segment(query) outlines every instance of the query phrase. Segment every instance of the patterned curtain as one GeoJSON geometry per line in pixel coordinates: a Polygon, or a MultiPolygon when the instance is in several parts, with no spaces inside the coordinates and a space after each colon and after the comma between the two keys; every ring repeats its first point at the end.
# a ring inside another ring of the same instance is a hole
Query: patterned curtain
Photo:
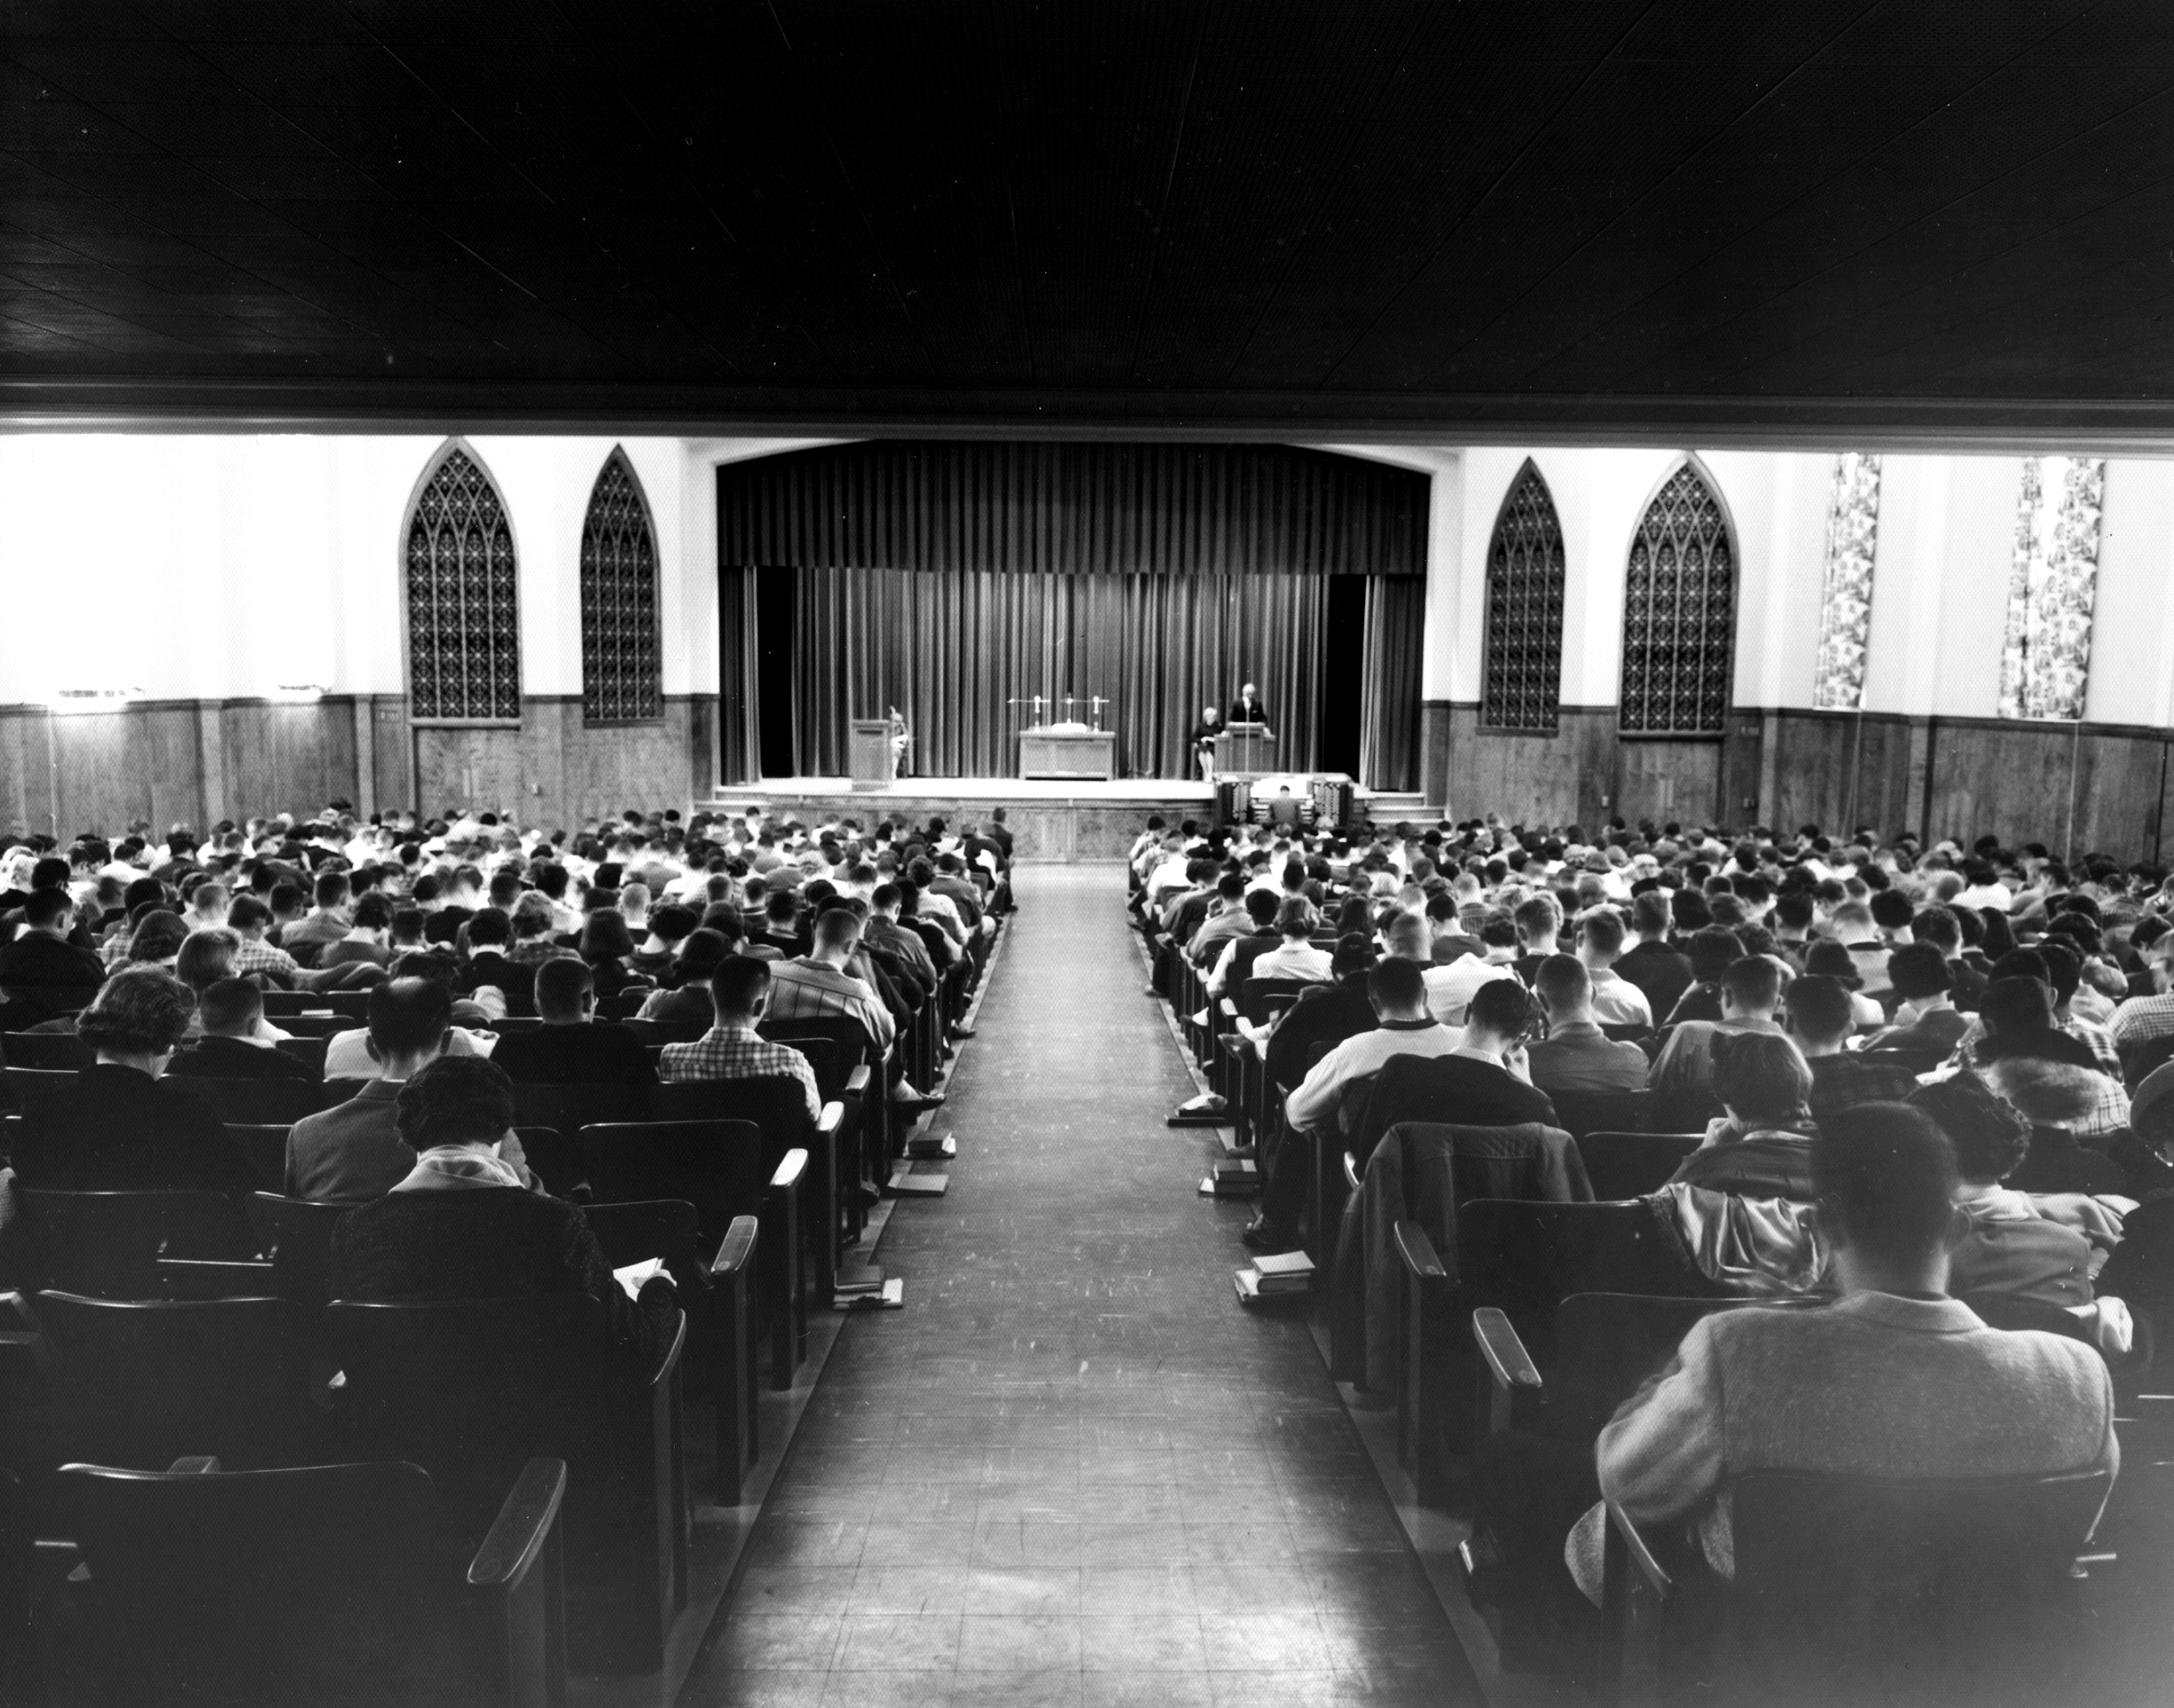
{"type": "Polygon", "coordinates": [[[1626,576],[1624,662],[1619,728],[1625,734],[1715,735],[1724,732],[1732,687],[1735,626],[1735,564],[1732,543],[1718,496],[1695,464],[1686,462],[1671,476],[1650,503],[1633,537],[1626,576]]]}
{"type": "Polygon", "coordinates": [[[1826,523],[1820,642],[1815,674],[1814,705],[1817,709],[1860,711],[1863,701],[1877,534],[1881,463],[1879,455],[1848,452],[1836,457],[1826,523]]]}
{"type": "Polygon", "coordinates": [[[2061,456],[2024,458],[2008,599],[1999,703],[2000,716],[2021,719],[2080,720],[2085,712],[2105,464],[2103,460],[2061,456]]]}
{"type": "Polygon", "coordinates": [[[584,522],[579,561],[584,723],[661,720],[662,708],[657,558],[653,530],[646,504],[623,449],[613,448],[596,481],[584,522]]]}
{"type": "Polygon", "coordinates": [[[413,722],[518,722],[521,714],[515,550],[504,505],[488,474],[469,453],[457,445],[448,449],[416,499],[405,530],[410,714],[413,722]]]}
{"type": "Polygon", "coordinates": [[[1509,489],[1496,523],[1488,557],[1486,654],[1481,719],[1482,726],[1552,732],[1558,728],[1560,672],[1566,571],[1562,530],[1549,488],[1536,464],[1529,459],[1509,489]]]}

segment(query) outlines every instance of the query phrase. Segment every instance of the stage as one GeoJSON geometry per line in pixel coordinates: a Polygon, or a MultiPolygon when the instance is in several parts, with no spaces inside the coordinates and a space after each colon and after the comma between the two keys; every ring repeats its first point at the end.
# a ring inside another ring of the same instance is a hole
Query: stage
{"type": "MultiPolygon", "coordinates": [[[[759,805],[767,814],[814,823],[834,817],[854,820],[866,828],[888,817],[943,817],[952,825],[987,820],[994,807],[1003,807],[1018,861],[1065,862],[1123,858],[1151,815],[1158,814],[1173,827],[1187,818],[1208,821],[1215,813],[1215,789],[1206,782],[1165,779],[1137,779],[1099,781],[983,778],[903,778],[884,786],[854,786],[845,778],[783,778],[719,788],[699,805],[704,810],[732,813],[759,805]]],[[[1375,819],[1424,816],[1419,796],[1360,790],[1359,801],[1375,819]]]]}

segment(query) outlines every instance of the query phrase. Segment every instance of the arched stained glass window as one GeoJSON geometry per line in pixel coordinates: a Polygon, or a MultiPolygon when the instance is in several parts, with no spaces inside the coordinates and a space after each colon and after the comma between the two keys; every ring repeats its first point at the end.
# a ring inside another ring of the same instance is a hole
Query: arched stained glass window
{"type": "Polygon", "coordinates": [[[1566,572],[1563,533],[1549,489],[1534,462],[1528,458],[1504,500],[1489,549],[1484,678],[1481,719],[1482,726],[1553,732],[1558,726],[1561,655],[1566,572]]]}
{"type": "Polygon", "coordinates": [[[1724,732],[1732,686],[1735,624],[1736,563],[1729,527],[1718,495],[1697,464],[1688,460],[1669,476],[1650,503],[1633,537],[1626,574],[1620,731],[1626,734],[1718,735],[1724,732]]]}
{"type": "Polygon", "coordinates": [[[619,722],[657,719],[662,716],[657,555],[651,516],[636,476],[622,449],[615,448],[605,461],[591,494],[583,529],[580,554],[580,612],[582,627],[584,722],[619,722]]]}
{"type": "Polygon", "coordinates": [[[516,722],[521,718],[516,558],[510,524],[501,496],[475,455],[456,442],[445,449],[414,501],[405,531],[410,717],[416,723],[516,722]]]}

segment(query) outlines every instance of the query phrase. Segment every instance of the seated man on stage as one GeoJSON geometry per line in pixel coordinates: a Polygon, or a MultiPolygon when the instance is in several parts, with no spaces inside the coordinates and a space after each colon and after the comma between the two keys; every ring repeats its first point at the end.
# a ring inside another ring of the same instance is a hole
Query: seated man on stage
{"type": "Polygon", "coordinates": [[[1212,705],[1203,708],[1200,719],[1193,727],[1189,738],[1189,742],[1204,780],[1212,783],[1214,780],[1215,740],[1225,728],[1219,709],[1212,705]]]}
{"type": "Polygon", "coordinates": [[[1266,727],[1269,721],[1264,702],[1260,701],[1256,685],[1246,683],[1242,685],[1239,698],[1230,707],[1228,721],[1232,724],[1257,724],[1266,727]]]}

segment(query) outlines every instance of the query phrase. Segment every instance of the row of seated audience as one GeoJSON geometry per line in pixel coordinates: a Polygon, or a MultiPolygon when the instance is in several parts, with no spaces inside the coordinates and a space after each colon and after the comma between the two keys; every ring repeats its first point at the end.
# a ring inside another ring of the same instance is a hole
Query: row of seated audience
{"type": "MultiPolygon", "coordinates": [[[[1473,1475],[1480,1600],[1553,1607],[1598,1597],[1603,1492],[1638,1521],[1675,1527],[1719,1576],[1731,1572],[1727,1483],[1746,1468],[1951,1477],[2112,1468],[2118,1462],[2109,1367],[2131,1353],[2131,1313],[2093,1284],[2127,1242],[2127,1276],[2164,1267],[2174,1185],[2174,879],[2093,855],[2073,870],[2044,849],[1820,834],[1722,835],[1671,825],[1537,831],[1490,819],[1338,837],[1150,826],[1131,854],[1134,920],[1154,949],[1158,996],[1182,957],[1209,998],[1191,1022],[1253,1050],[1281,1109],[1259,1132],[1266,1194],[1244,1242],[1266,1252],[1298,1246],[1322,1144],[1347,1152],[1355,1171],[1400,1123],[1543,1134],[1558,1159],[1576,1151],[1556,1106],[1641,1108],[1648,1131],[1698,1135],[1648,1205],[1716,1293],[1832,1308],[1709,1316],[1581,1459],[1484,1453],[1473,1475]]],[[[1313,1232],[1347,1286],[1354,1242],[1372,1236],[1351,1218],[1313,1232]]],[[[1556,1163],[1554,1197],[1591,1197],[1575,1160],[1556,1163]]],[[[1366,1387],[1375,1372],[1366,1354],[1340,1372],[1366,1387]]]]}

